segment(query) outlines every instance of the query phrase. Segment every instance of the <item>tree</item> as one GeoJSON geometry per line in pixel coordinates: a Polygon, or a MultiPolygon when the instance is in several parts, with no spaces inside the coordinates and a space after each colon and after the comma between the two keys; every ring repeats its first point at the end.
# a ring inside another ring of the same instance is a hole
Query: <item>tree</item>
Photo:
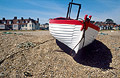
{"type": "Polygon", "coordinates": [[[115,22],[111,19],[106,19],[106,21],[104,22],[109,23],[113,23],[115,22]]]}

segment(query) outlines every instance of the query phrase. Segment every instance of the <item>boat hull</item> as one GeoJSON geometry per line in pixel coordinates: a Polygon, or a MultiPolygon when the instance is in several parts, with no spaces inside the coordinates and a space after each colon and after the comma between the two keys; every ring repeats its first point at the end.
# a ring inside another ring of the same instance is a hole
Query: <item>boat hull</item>
{"type": "Polygon", "coordinates": [[[54,20],[52,20],[50,20],[49,26],[49,30],[53,37],[55,38],[59,41],[67,46],[77,54],[78,50],[79,50],[84,47],[88,45],[93,42],[96,37],[98,33],[98,31],[93,28],[92,28],[88,26],[88,28],[86,30],[84,28],[82,31],[81,29],[83,28],[83,24],[81,23],[77,23],[77,24],[73,22],[74,23],[70,22],[67,21],[67,23],[65,22],[60,22],[56,21],[52,22],[50,22],[54,20]],[[82,39],[83,35],[84,34],[85,38],[82,39]],[[84,33],[84,30],[85,30],[85,31],[84,33]]]}

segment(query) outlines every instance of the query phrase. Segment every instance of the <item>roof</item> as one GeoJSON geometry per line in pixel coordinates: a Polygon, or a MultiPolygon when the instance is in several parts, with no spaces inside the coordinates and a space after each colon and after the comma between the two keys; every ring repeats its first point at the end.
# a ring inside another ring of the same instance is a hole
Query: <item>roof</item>
{"type": "Polygon", "coordinates": [[[11,25],[15,24],[24,25],[29,23],[30,21],[35,24],[39,23],[40,22],[30,18],[29,19],[25,19],[21,18],[22,19],[17,19],[13,18],[15,19],[9,19],[5,20],[7,19],[0,20],[0,24],[11,25]]]}

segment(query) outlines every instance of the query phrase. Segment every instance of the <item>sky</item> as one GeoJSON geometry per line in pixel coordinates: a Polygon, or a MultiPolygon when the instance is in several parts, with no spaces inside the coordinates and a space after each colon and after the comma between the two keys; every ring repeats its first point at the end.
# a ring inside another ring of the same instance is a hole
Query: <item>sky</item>
{"type": "MultiPolygon", "coordinates": [[[[23,17],[26,19],[30,17],[31,18],[37,20],[38,17],[40,21],[38,22],[43,23],[49,22],[50,17],[51,18],[62,17],[66,17],[68,5],[71,0],[0,0],[0,18],[1,20],[4,16],[7,19],[13,19],[15,15],[16,16],[17,16],[19,20],[22,16],[23,17]]],[[[81,4],[80,18],[84,18],[85,14],[92,15],[92,20],[97,21],[103,21],[103,22],[107,19],[113,19],[114,22],[118,24],[120,24],[120,0],[75,0],[72,2],[81,4]]],[[[73,6],[72,9],[71,18],[76,18],[76,15],[78,7],[77,6],[73,6]]]]}

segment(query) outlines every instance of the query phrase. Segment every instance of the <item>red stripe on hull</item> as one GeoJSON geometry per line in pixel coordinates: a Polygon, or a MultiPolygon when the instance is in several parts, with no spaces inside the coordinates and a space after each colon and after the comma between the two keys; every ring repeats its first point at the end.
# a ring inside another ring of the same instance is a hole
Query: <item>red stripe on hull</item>
{"type": "MultiPolygon", "coordinates": [[[[50,19],[49,22],[51,24],[65,24],[76,25],[80,25],[84,26],[83,21],[81,21],[70,19],[62,18],[58,19],[56,18],[54,19],[50,19]]],[[[101,29],[97,26],[96,26],[93,24],[89,22],[87,22],[85,23],[87,28],[89,27],[95,29],[97,31],[99,31],[101,29]]]]}
{"type": "Polygon", "coordinates": [[[82,25],[82,22],[77,20],[60,20],[50,19],[49,23],[58,24],[64,24],[77,25],[82,25]]]}

